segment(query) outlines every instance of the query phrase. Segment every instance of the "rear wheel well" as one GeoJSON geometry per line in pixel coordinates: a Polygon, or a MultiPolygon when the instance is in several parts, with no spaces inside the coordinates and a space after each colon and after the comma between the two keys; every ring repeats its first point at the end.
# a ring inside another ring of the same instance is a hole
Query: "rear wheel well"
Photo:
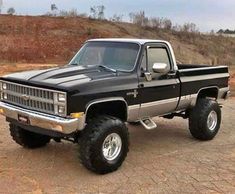
{"type": "Polygon", "coordinates": [[[218,88],[214,87],[210,88],[203,89],[201,90],[198,95],[197,100],[203,98],[208,98],[206,97],[217,99],[218,97],[218,88]]]}
{"type": "Polygon", "coordinates": [[[125,102],[120,100],[116,100],[118,101],[110,101],[97,103],[90,106],[88,108],[86,112],[86,121],[100,115],[108,115],[116,117],[122,120],[122,121],[126,121],[127,119],[127,106],[125,102]]]}

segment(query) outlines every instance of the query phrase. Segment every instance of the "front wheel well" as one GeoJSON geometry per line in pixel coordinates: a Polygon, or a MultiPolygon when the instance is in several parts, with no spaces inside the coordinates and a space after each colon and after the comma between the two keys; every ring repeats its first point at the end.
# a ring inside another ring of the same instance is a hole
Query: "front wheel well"
{"type": "Polygon", "coordinates": [[[86,123],[88,120],[100,115],[108,115],[116,117],[120,119],[125,122],[127,119],[127,106],[125,102],[120,100],[116,100],[118,101],[113,101],[101,102],[93,104],[89,106],[88,107],[86,111],[86,123]]]}

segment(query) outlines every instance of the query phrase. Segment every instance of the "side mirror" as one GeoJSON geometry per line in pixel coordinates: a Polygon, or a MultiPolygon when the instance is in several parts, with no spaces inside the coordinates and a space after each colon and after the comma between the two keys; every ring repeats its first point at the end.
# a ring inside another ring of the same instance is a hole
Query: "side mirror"
{"type": "Polygon", "coordinates": [[[169,69],[168,71],[168,65],[164,63],[154,63],[153,68],[152,66],[153,72],[158,73],[168,73],[169,69]]]}

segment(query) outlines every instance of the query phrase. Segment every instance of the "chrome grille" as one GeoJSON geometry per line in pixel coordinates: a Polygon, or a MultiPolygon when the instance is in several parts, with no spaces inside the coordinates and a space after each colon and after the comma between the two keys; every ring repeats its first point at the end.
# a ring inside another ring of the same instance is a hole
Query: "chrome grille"
{"type": "Polygon", "coordinates": [[[65,103],[59,102],[58,103],[58,98],[57,94],[61,93],[65,94],[64,92],[60,92],[46,89],[28,86],[20,84],[18,84],[10,82],[4,82],[1,82],[1,100],[18,106],[46,113],[53,114],[58,114],[59,116],[58,110],[58,106],[61,105],[65,105],[66,101],[65,103]],[[3,87],[3,83],[4,85],[5,89],[3,87]]]}

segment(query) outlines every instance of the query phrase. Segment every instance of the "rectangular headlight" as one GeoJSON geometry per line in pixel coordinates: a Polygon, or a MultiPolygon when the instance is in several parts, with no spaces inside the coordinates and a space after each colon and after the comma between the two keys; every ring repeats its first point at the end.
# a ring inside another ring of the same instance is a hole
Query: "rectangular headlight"
{"type": "Polygon", "coordinates": [[[6,83],[2,83],[2,89],[5,90],[7,89],[7,84],[6,83]]]}
{"type": "Polygon", "coordinates": [[[66,116],[67,110],[67,94],[64,92],[60,91],[56,91],[53,93],[54,107],[54,113],[61,116],[66,116]]]}
{"type": "Polygon", "coordinates": [[[65,106],[58,106],[58,113],[60,114],[64,114],[65,112],[65,106]]]}
{"type": "Polygon", "coordinates": [[[65,102],[66,100],[66,95],[64,94],[59,93],[58,96],[58,101],[61,102],[65,102]]]}
{"type": "Polygon", "coordinates": [[[3,93],[2,96],[4,100],[7,100],[8,98],[7,94],[5,93],[3,93]]]}

